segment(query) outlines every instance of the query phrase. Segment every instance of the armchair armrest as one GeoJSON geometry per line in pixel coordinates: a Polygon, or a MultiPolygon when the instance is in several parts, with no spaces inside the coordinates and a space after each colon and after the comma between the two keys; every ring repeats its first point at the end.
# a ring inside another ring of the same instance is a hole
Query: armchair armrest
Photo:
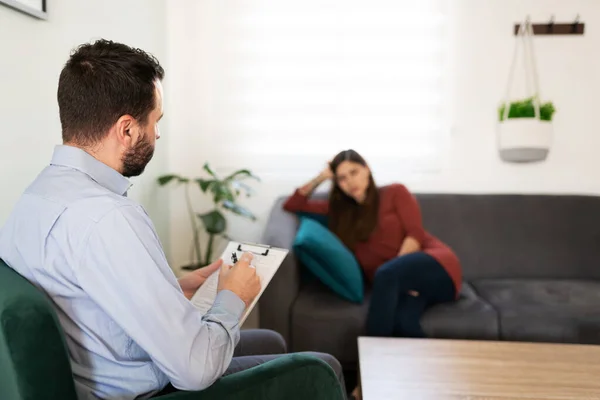
{"type": "Polygon", "coordinates": [[[289,354],[256,367],[227,376],[220,379],[208,389],[197,392],[178,392],[156,398],[162,400],[210,400],[215,399],[228,400],[272,399],[301,400],[307,399],[316,400],[344,400],[342,389],[333,369],[324,361],[306,354],[289,354]]]}
{"type": "Polygon", "coordinates": [[[285,198],[281,197],[275,201],[270,213],[263,236],[262,242],[271,246],[289,249],[289,253],[263,293],[259,301],[259,319],[261,328],[275,330],[283,336],[287,343],[291,344],[291,308],[298,295],[300,288],[300,270],[292,247],[298,226],[298,218],[293,214],[283,210],[282,206],[285,198]]]}

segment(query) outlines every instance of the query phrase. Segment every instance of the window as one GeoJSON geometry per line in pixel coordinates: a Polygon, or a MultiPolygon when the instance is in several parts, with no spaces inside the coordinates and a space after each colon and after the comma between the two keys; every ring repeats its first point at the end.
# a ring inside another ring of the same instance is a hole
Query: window
{"type": "Polygon", "coordinates": [[[211,83],[212,135],[235,153],[240,152],[251,158],[256,156],[293,161],[304,157],[324,159],[345,148],[354,148],[369,158],[392,159],[399,161],[431,160],[438,156],[447,131],[446,114],[446,68],[447,17],[441,0],[395,1],[252,0],[248,1],[214,1],[202,11],[213,14],[211,29],[205,29],[199,40],[207,41],[202,48],[211,48],[209,53],[199,55],[200,62],[211,62],[215,80],[211,83]]]}

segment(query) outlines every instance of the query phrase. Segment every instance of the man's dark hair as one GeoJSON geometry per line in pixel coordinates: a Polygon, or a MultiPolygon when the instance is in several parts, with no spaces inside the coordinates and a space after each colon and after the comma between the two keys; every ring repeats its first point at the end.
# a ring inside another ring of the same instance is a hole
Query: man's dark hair
{"type": "Polygon", "coordinates": [[[85,146],[94,144],[103,139],[110,127],[123,115],[130,115],[137,119],[142,125],[146,123],[149,113],[156,107],[155,88],[155,81],[164,79],[164,71],[156,58],[141,50],[107,40],[99,40],[92,43],[84,44],[78,47],[71,55],[60,75],[57,95],[61,121],[63,142],[70,142],[85,146]]]}

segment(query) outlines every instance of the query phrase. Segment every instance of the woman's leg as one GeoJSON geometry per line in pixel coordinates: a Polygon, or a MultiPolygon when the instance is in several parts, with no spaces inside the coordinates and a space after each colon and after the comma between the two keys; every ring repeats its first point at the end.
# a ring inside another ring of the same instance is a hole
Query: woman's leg
{"type": "Polygon", "coordinates": [[[397,337],[422,338],[426,337],[420,323],[421,317],[425,311],[427,304],[424,296],[418,295],[411,295],[407,293],[399,302],[394,319],[393,333],[392,336],[397,337]]]}
{"type": "Polygon", "coordinates": [[[411,281],[412,288],[403,299],[400,300],[397,306],[394,324],[394,336],[407,337],[426,337],[420,322],[422,316],[428,307],[439,303],[451,301],[455,299],[455,288],[452,280],[444,268],[436,259],[429,255],[424,253],[415,253],[420,255],[413,258],[411,266],[419,270],[419,274],[411,281]]]}
{"type": "Polygon", "coordinates": [[[367,318],[366,331],[367,335],[372,336],[392,336],[394,329],[396,311],[400,303],[405,301],[408,292],[412,290],[418,290],[412,282],[418,279],[420,262],[422,253],[419,252],[397,257],[385,263],[377,270],[374,278],[370,304],[367,318]]]}
{"type": "Polygon", "coordinates": [[[374,280],[366,327],[367,335],[372,336],[390,336],[399,334],[414,337],[423,337],[424,335],[420,326],[420,318],[427,307],[433,304],[445,301],[451,301],[454,297],[454,285],[444,268],[438,263],[436,259],[423,252],[416,252],[395,258],[385,263],[377,270],[374,280]]]}

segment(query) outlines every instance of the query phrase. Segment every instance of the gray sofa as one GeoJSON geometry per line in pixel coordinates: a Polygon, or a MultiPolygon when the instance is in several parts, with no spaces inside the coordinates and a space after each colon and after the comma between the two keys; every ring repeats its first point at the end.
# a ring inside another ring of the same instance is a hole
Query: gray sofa
{"type": "MultiPolygon", "coordinates": [[[[422,319],[423,328],[430,337],[443,338],[600,344],[600,197],[567,195],[513,195],[417,194],[426,229],[450,245],[457,253],[463,265],[464,286],[458,302],[431,307],[422,319]]],[[[334,354],[345,366],[356,366],[357,357],[357,337],[362,334],[369,300],[369,288],[363,304],[354,304],[341,299],[305,272],[292,250],[260,299],[260,327],[277,330],[286,338],[291,351],[320,351],[334,354]]],[[[272,208],[263,237],[263,243],[291,249],[298,223],[296,216],[282,210],[283,198],[279,198],[272,208]]]]}

